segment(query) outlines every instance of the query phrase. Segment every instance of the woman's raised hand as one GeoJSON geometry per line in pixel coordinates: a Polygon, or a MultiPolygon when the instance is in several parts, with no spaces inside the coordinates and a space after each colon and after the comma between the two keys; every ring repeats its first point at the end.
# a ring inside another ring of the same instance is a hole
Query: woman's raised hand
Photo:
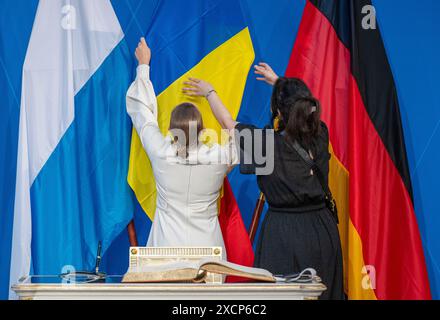
{"type": "Polygon", "coordinates": [[[184,82],[184,87],[182,90],[183,93],[189,96],[201,96],[206,98],[216,119],[222,127],[222,128],[231,130],[234,129],[237,123],[232,117],[229,111],[224,105],[211,84],[203,80],[194,78],[190,78],[184,82]]]}
{"type": "Polygon", "coordinates": [[[136,47],[135,55],[140,65],[144,64],[149,65],[151,60],[151,50],[148,46],[144,37],[143,36],[140,40],[140,41],[137,48],[136,47]]]}
{"type": "Polygon", "coordinates": [[[206,97],[214,90],[213,86],[209,83],[203,80],[194,78],[189,78],[188,81],[184,82],[185,87],[182,89],[183,93],[189,96],[201,96],[206,97]]]}
{"type": "Polygon", "coordinates": [[[257,77],[257,80],[261,81],[265,81],[267,83],[271,85],[274,85],[276,81],[277,81],[279,77],[267,63],[262,62],[257,65],[254,66],[255,72],[258,75],[263,77],[257,77]]]}

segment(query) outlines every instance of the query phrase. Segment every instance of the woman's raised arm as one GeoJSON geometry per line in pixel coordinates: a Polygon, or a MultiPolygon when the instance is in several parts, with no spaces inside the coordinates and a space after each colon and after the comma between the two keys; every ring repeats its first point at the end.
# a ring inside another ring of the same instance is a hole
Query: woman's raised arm
{"type": "Polygon", "coordinates": [[[150,70],[149,65],[151,57],[151,52],[144,38],[142,37],[136,50],[135,55],[139,63],[136,78],[128,90],[126,98],[127,111],[131,118],[134,126],[138,132],[138,133],[142,140],[142,132],[148,124],[157,126],[157,101],[153,86],[150,80],[150,70]]]}
{"type": "Polygon", "coordinates": [[[234,129],[237,123],[232,117],[230,113],[224,105],[217,93],[211,84],[203,80],[193,78],[189,78],[189,80],[184,83],[186,87],[182,88],[184,93],[189,96],[201,96],[205,97],[208,101],[210,105],[212,111],[217,120],[220,124],[222,128],[230,130],[234,129]]]}
{"type": "Polygon", "coordinates": [[[151,52],[144,38],[141,39],[135,53],[137,59],[139,63],[137,70],[137,75],[135,80],[130,87],[126,96],[126,108],[129,115],[145,150],[150,157],[156,156],[165,144],[165,140],[160,131],[158,126],[157,115],[157,98],[152,84],[150,78],[150,70],[149,65],[151,57],[151,52]]]}
{"type": "MultiPolygon", "coordinates": [[[[217,93],[211,84],[201,79],[190,78],[184,84],[183,92],[189,96],[202,96],[207,99],[214,115],[222,127],[226,129],[233,130],[237,124],[237,123],[232,117],[230,113],[224,105],[217,93]]],[[[279,77],[267,63],[262,62],[254,66],[255,72],[258,81],[264,81],[273,86],[279,77]]]]}

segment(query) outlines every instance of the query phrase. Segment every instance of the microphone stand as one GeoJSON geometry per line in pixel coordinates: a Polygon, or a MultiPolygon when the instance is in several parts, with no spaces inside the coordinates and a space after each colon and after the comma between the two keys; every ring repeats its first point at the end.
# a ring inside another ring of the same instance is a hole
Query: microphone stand
{"type": "Polygon", "coordinates": [[[105,273],[99,271],[101,259],[102,244],[100,240],[98,243],[98,247],[96,259],[94,272],[82,271],[77,271],[60,274],[61,278],[68,283],[100,283],[105,282],[107,277],[105,273]]]}

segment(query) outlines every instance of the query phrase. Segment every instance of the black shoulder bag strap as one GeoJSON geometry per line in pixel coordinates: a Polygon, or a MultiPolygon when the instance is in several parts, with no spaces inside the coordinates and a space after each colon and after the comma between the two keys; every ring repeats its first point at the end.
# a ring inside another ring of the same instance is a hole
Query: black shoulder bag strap
{"type": "Polygon", "coordinates": [[[316,163],[311,157],[307,151],[296,141],[292,145],[295,150],[303,160],[307,163],[311,170],[313,170],[313,175],[316,176],[324,192],[326,205],[336,222],[339,223],[337,207],[336,206],[336,202],[332,195],[331,191],[328,185],[325,181],[325,178],[321,170],[316,163]]]}

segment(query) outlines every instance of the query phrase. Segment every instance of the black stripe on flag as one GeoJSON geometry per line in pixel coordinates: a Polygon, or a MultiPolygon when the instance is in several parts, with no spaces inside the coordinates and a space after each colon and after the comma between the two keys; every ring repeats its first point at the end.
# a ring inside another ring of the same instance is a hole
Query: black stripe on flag
{"type": "Polygon", "coordinates": [[[339,38],[351,52],[351,70],[359,89],[368,114],[398,171],[413,202],[413,195],[402,125],[400,109],[394,79],[377,22],[376,29],[363,29],[362,22],[366,14],[362,13],[362,9],[372,5],[371,0],[310,0],[313,5],[318,8],[331,23],[336,31],[339,38]]]}

